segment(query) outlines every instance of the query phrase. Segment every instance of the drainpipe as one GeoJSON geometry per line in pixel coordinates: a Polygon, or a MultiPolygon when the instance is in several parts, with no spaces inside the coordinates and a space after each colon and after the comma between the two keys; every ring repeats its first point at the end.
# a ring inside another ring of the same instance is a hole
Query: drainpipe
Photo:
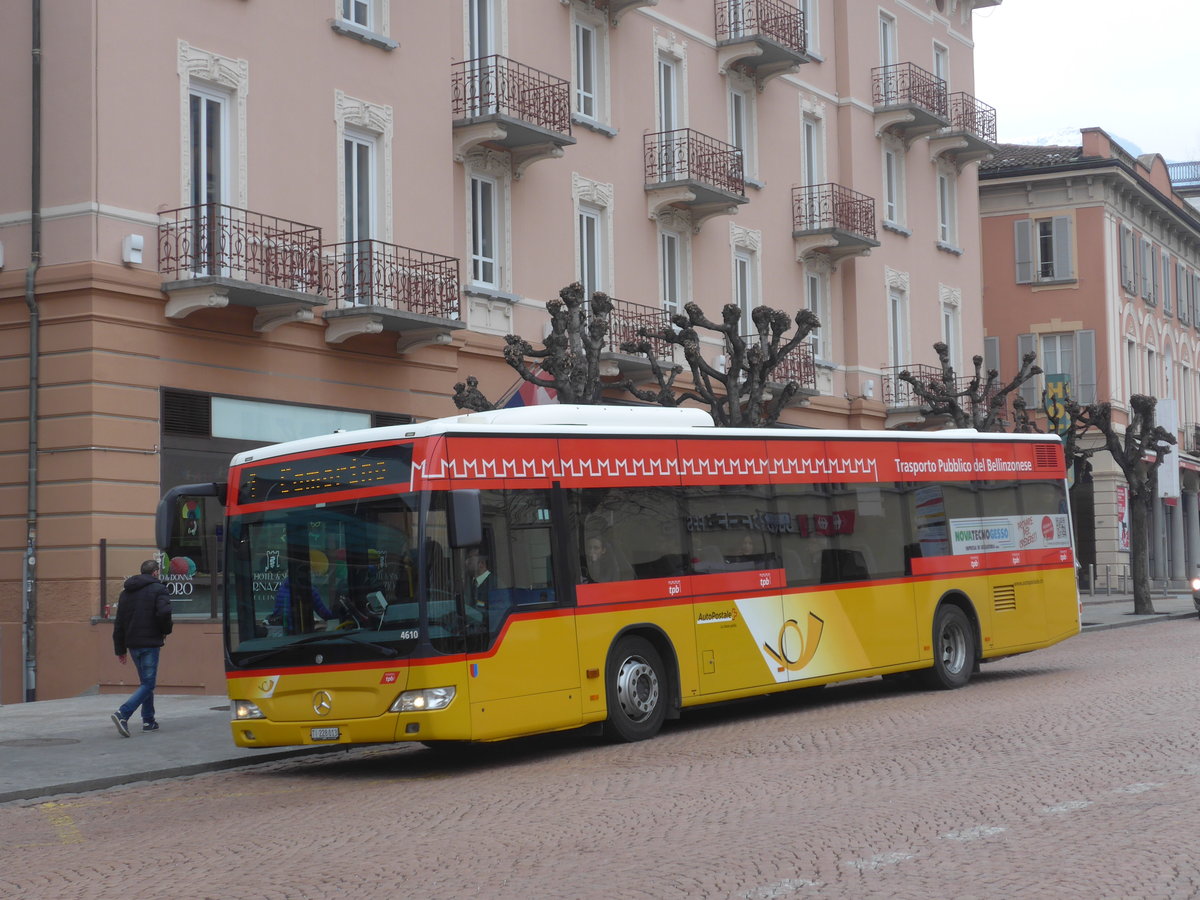
{"type": "Polygon", "coordinates": [[[36,558],[38,462],[39,330],[39,311],[35,289],[35,281],[41,257],[41,0],[31,0],[32,24],[31,59],[31,214],[30,259],[26,274],[25,300],[29,309],[30,321],[29,339],[27,544],[23,560],[22,583],[22,604],[23,624],[22,645],[24,658],[23,681],[25,702],[36,701],[36,634],[37,600],[36,558]]]}

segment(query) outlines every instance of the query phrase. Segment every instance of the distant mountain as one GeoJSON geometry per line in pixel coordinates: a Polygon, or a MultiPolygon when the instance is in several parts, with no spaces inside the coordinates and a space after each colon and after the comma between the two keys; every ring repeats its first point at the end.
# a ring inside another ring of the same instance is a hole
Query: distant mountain
{"type": "MultiPolygon", "coordinates": [[[[1066,127],[1053,132],[1032,137],[1026,136],[1015,136],[1006,134],[1001,137],[1001,142],[1035,146],[1082,146],[1082,140],[1079,128],[1066,127]]],[[[1146,152],[1135,142],[1109,131],[1110,136],[1124,149],[1135,157],[1139,157],[1146,152]]]]}

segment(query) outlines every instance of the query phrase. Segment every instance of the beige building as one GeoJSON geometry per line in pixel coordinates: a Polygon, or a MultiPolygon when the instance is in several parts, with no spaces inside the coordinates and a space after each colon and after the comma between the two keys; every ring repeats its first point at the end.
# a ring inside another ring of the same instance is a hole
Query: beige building
{"type": "MultiPolygon", "coordinates": [[[[0,703],[125,689],[131,674],[114,663],[106,614],[126,576],[154,552],[153,511],[165,487],[219,479],[233,451],[311,433],[454,414],[452,385],[472,373],[494,401],[513,389],[515,377],[499,357],[505,333],[540,337],[547,300],[573,280],[618,299],[609,373],[641,377],[646,367],[616,351],[630,331],[694,300],[715,317],[724,303],[815,309],[824,324],[789,372],[804,388],[784,422],[815,427],[891,427],[920,417],[894,376],[900,367],[935,362],[931,344],[946,339],[960,365],[983,346],[976,162],[994,146],[996,112],[973,98],[972,11],[1000,0],[451,0],[408,4],[384,0],[163,0],[152,9],[124,0],[65,8],[32,0],[10,11],[0,41],[3,82],[0,193],[0,451],[8,462],[0,493],[0,703]]],[[[159,672],[164,691],[223,692],[219,614],[221,510],[209,500],[178,510],[169,579],[179,622],[159,672]]]]}

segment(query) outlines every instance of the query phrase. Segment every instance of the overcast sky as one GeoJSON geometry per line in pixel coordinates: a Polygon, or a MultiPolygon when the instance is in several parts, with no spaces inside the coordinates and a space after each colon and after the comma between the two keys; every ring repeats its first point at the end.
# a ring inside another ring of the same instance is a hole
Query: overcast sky
{"type": "Polygon", "coordinates": [[[1195,48],[1200,29],[1200,0],[1003,0],[1001,5],[974,12],[976,98],[997,109],[999,141],[1019,143],[1078,143],[1064,131],[1097,125],[1139,153],[1159,153],[1168,161],[1200,161],[1200,69],[1195,48]]]}

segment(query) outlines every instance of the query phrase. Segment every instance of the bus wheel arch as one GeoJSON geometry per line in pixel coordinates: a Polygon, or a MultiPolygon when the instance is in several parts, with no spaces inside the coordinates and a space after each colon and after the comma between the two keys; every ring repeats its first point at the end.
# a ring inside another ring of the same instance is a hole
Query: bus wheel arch
{"type": "Polygon", "coordinates": [[[934,612],[931,633],[933,656],[933,665],[922,673],[924,683],[928,688],[946,690],[965,686],[978,666],[981,651],[980,626],[974,607],[966,596],[956,591],[943,596],[934,612]]]}
{"type": "Polygon", "coordinates": [[[608,713],[605,723],[605,734],[616,740],[630,742],[647,739],[657,734],[665,718],[678,716],[679,702],[679,681],[677,660],[671,643],[658,628],[633,626],[624,630],[615,637],[609,649],[605,669],[606,702],[608,713]]]}

